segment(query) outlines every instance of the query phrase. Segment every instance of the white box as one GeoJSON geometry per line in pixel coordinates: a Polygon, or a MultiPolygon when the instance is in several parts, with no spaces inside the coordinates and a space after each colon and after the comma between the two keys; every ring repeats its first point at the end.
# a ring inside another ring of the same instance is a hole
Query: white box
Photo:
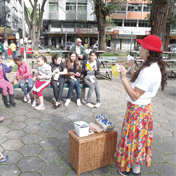
{"type": "Polygon", "coordinates": [[[89,127],[88,123],[87,123],[83,121],[77,121],[79,122],[74,122],[74,128],[76,133],[79,137],[83,137],[88,136],[89,132],[89,127]],[[85,124],[87,127],[82,128],[81,126],[85,124]]]}

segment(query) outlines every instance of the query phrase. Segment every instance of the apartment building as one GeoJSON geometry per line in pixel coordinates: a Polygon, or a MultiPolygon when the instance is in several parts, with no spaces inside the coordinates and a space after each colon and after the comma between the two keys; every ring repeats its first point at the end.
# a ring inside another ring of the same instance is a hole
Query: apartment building
{"type": "Polygon", "coordinates": [[[19,4],[18,0],[6,0],[4,1],[0,0],[0,38],[2,42],[5,38],[5,33],[4,26],[8,27],[7,28],[7,34],[8,40],[14,40],[18,39],[22,37],[22,9],[20,3],[19,4]]]}
{"type": "Polygon", "coordinates": [[[98,37],[98,33],[96,19],[95,15],[91,14],[93,13],[92,6],[93,5],[91,1],[83,0],[50,0],[46,2],[44,14],[43,19],[42,42],[44,44],[50,46],[52,41],[55,41],[56,45],[56,47],[58,47],[66,41],[64,40],[75,42],[76,38],[80,37],[83,41],[83,42],[87,47],[91,45],[96,41],[98,37]]]}
{"type": "MultiPolygon", "coordinates": [[[[93,45],[98,39],[98,33],[97,26],[96,17],[93,13],[92,6],[93,8],[93,2],[90,0],[48,0],[46,3],[45,10],[43,18],[42,43],[46,45],[51,46],[52,41],[55,41],[57,47],[65,41],[65,40],[75,42],[77,37],[81,38],[85,47],[93,45]]],[[[112,12],[111,16],[115,24],[115,28],[110,26],[106,28],[106,34],[111,36],[111,40],[107,42],[107,45],[112,46],[116,43],[119,50],[127,50],[134,49],[137,44],[137,39],[142,38],[150,34],[151,29],[149,25],[148,18],[150,11],[150,7],[148,0],[127,0],[127,4],[121,4],[120,8],[112,12]]]]}

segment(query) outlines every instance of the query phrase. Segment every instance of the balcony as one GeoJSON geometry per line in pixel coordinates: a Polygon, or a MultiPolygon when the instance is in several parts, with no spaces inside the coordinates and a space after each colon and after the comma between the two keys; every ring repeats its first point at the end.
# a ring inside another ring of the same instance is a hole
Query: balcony
{"type": "Polygon", "coordinates": [[[13,8],[17,11],[18,11],[18,7],[16,3],[13,3],[12,8],[13,8]]]}

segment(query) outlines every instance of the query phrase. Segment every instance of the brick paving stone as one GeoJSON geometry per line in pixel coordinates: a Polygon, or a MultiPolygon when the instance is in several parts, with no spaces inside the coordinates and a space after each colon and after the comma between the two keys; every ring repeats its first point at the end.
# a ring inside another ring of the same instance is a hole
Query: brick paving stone
{"type": "Polygon", "coordinates": [[[8,140],[9,139],[5,136],[7,135],[0,135],[0,144],[1,144],[8,140]]]}
{"type": "Polygon", "coordinates": [[[41,123],[40,126],[45,129],[47,129],[54,128],[57,124],[55,122],[51,121],[45,121],[41,123]]]}
{"type": "Polygon", "coordinates": [[[27,117],[23,115],[21,116],[17,116],[19,115],[15,116],[11,119],[15,122],[22,122],[26,120],[27,118],[27,117]]]}
{"type": "Polygon", "coordinates": [[[174,145],[166,143],[157,143],[156,145],[155,143],[154,149],[165,154],[169,154],[176,153],[176,147],[175,149],[174,145]]]}
{"type": "Polygon", "coordinates": [[[60,160],[63,156],[63,154],[59,151],[56,149],[46,149],[42,151],[39,155],[39,156],[43,161],[48,162],[59,162],[60,160]]]}
{"type": "Polygon", "coordinates": [[[37,143],[43,138],[37,134],[28,134],[24,136],[23,136],[21,140],[26,144],[32,144],[37,143]]]}
{"type": "Polygon", "coordinates": [[[69,150],[69,146],[68,141],[64,143],[58,148],[61,150],[61,151],[68,154],[69,150]]]}
{"type": "Polygon", "coordinates": [[[102,175],[110,175],[111,169],[111,167],[110,166],[106,166],[92,171],[90,171],[93,175],[97,176],[102,175]]]}
{"type": "MultiPolygon", "coordinates": [[[[6,134],[6,133],[10,131],[10,128],[9,128],[5,126],[1,126],[0,131],[0,135],[6,134]]],[[[2,122],[2,124],[3,124],[3,123],[2,122]]]]}
{"type": "Polygon", "coordinates": [[[15,150],[19,150],[24,144],[19,140],[9,140],[5,142],[2,144],[2,147],[6,150],[10,150],[11,151],[15,150]]]}
{"type": "Polygon", "coordinates": [[[44,140],[40,141],[39,145],[43,147],[45,149],[58,148],[61,143],[58,139],[54,138],[48,138],[46,139],[42,139],[44,140]]]}
{"type": "Polygon", "coordinates": [[[17,129],[15,130],[22,129],[27,125],[23,122],[14,122],[8,126],[10,127],[10,128],[14,130],[17,129]]]}
{"type": "Polygon", "coordinates": [[[21,170],[17,169],[19,168],[14,165],[10,165],[12,164],[6,165],[2,164],[1,166],[0,164],[0,176],[19,176],[21,172],[19,171],[21,170]]]}
{"type": "Polygon", "coordinates": [[[72,165],[69,163],[69,158],[67,154],[65,157],[64,155],[64,157],[61,161],[62,165],[63,165],[68,168],[71,169],[73,169],[72,165]]]}
{"type": "Polygon", "coordinates": [[[173,166],[173,165],[166,163],[159,163],[157,164],[156,165],[156,172],[162,175],[163,176],[175,176],[176,174],[176,167],[173,166]]]}
{"type": "Polygon", "coordinates": [[[35,156],[39,154],[43,149],[37,144],[31,144],[27,145],[24,145],[20,150],[20,151],[23,155],[24,156],[35,156]]]}
{"type": "Polygon", "coordinates": [[[169,161],[175,165],[176,165],[176,152],[175,154],[167,155],[169,161]]]}
{"type": "Polygon", "coordinates": [[[42,121],[36,118],[32,119],[27,119],[25,122],[26,124],[30,126],[39,125],[42,121]]]}
{"type": "Polygon", "coordinates": [[[28,126],[24,128],[23,131],[25,131],[27,133],[38,133],[43,129],[39,126],[28,126]]]}
{"type": "Polygon", "coordinates": [[[8,160],[3,164],[16,164],[19,160],[23,158],[23,155],[18,151],[6,151],[4,154],[9,156],[8,160]]]}
{"type": "Polygon", "coordinates": [[[41,166],[43,165],[43,161],[37,157],[33,157],[35,156],[31,157],[25,157],[22,159],[20,161],[17,165],[20,169],[22,172],[37,171],[38,171],[41,166]]]}
{"type": "Polygon", "coordinates": [[[6,135],[9,139],[19,139],[25,135],[25,133],[21,130],[13,130],[9,131],[6,135]]]}
{"type": "Polygon", "coordinates": [[[173,145],[176,145],[176,137],[164,137],[164,141],[167,143],[169,143],[173,145]]]}
{"type": "Polygon", "coordinates": [[[58,173],[60,176],[64,176],[65,172],[66,174],[67,169],[60,164],[58,163],[47,163],[39,170],[41,171],[39,171],[42,176],[58,176],[58,173]]]}
{"type": "Polygon", "coordinates": [[[165,160],[165,156],[161,153],[155,150],[152,150],[152,162],[164,162],[165,160]]]}
{"type": "Polygon", "coordinates": [[[41,176],[39,173],[35,172],[32,172],[28,173],[23,173],[19,176],[41,176]]]}
{"type": "MultiPolygon", "coordinates": [[[[68,176],[76,176],[76,172],[74,170],[70,170],[67,175],[68,176]]],[[[92,173],[91,172],[87,172],[85,173],[81,173],[81,176],[92,176],[92,173]]]]}

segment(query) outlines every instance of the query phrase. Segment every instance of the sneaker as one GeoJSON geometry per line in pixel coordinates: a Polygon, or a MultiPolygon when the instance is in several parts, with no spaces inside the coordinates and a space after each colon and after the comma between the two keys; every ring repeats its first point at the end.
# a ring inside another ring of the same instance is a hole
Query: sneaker
{"type": "Polygon", "coordinates": [[[86,103],[86,107],[87,106],[90,108],[94,108],[94,105],[90,103],[86,103]]]}
{"type": "Polygon", "coordinates": [[[31,106],[34,107],[36,107],[38,103],[37,100],[34,100],[31,106]]]}
{"type": "Polygon", "coordinates": [[[131,176],[141,176],[141,172],[137,173],[136,172],[135,174],[131,168],[130,175],[131,176]]]}
{"type": "Polygon", "coordinates": [[[77,99],[77,106],[81,106],[81,102],[80,99],[77,99]]]}
{"type": "Polygon", "coordinates": [[[40,104],[40,105],[35,107],[36,110],[45,110],[45,106],[40,104]]]}
{"type": "Polygon", "coordinates": [[[102,105],[100,103],[96,103],[94,107],[97,108],[98,108],[102,105]]]}
{"type": "Polygon", "coordinates": [[[27,102],[27,96],[25,94],[23,100],[25,102],[27,102]]]}
{"type": "Polygon", "coordinates": [[[30,94],[29,92],[27,96],[26,95],[27,99],[27,103],[31,103],[31,99],[30,94]]]}
{"type": "Polygon", "coordinates": [[[3,155],[1,152],[0,155],[0,163],[2,163],[8,160],[8,155],[3,155]]]}
{"type": "Polygon", "coordinates": [[[70,101],[70,99],[67,99],[64,105],[67,106],[69,105],[70,101]]]}
{"type": "MultiPolygon", "coordinates": [[[[130,173],[131,175],[131,171],[129,172],[120,172],[119,170],[119,174],[123,176],[131,176],[130,173]]],[[[118,172],[118,171],[117,170],[117,172],[118,172]]]]}

